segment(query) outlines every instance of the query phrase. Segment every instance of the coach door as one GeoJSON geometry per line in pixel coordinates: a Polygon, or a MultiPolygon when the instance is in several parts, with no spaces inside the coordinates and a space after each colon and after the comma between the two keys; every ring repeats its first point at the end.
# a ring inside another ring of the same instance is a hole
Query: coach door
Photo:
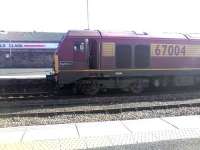
{"type": "Polygon", "coordinates": [[[97,69],[98,63],[98,42],[94,39],[89,39],[89,69],[97,69]]]}

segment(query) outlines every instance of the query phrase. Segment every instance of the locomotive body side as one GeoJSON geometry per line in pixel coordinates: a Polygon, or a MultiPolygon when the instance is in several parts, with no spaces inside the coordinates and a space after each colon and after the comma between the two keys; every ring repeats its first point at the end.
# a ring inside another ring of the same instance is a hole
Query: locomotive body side
{"type": "Polygon", "coordinates": [[[160,37],[145,35],[139,35],[131,33],[125,33],[119,34],[96,31],[75,31],[70,33],[69,33],[60,45],[58,50],[59,64],[58,83],[61,85],[71,84],[79,91],[86,94],[95,93],[101,89],[118,88],[126,90],[130,90],[134,93],[140,93],[144,88],[152,85],[158,87],[162,86],[175,85],[175,86],[184,85],[199,84],[200,78],[200,40],[193,40],[184,35],[172,37],[160,37]]]}

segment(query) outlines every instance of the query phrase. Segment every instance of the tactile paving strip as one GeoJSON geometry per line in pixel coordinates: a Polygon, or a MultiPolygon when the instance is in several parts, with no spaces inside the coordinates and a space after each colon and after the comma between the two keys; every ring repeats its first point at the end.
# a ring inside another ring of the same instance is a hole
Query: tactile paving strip
{"type": "Polygon", "coordinates": [[[141,132],[129,134],[110,136],[105,136],[77,138],[60,139],[52,140],[41,140],[29,142],[14,143],[6,144],[1,144],[0,149],[5,150],[14,150],[12,149],[19,150],[30,150],[55,150],[78,149],[134,149],[138,150],[145,149],[151,150],[156,149],[168,150],[173,149],[183,150],[192,149],[199,150],[200,144],[200,129],[177,129],[175,130],[152,131],[150,132],[141,132]]]}

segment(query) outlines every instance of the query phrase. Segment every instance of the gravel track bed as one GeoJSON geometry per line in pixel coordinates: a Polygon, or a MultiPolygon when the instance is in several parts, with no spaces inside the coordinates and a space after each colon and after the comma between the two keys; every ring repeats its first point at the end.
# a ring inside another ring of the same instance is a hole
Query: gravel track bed
{"type": "Polygon", "coordinates": [[[62,115],[43,117],[20,117],[4,118],[0,118],[0,127],[20,126],[39,125],[54,124],[71,123],[86,122],[105,121],[124,120],[128,120],[133,119],[131,120],[138,119],[150,118],[163,117],[175,116],[190,115],[199,115],[200,113],[200,107],[184,107],[180,108],[155,110],[150,110],[131,112],[124,112],[113,114],[102,113],[98,114],[78,114],[62,115]]]}

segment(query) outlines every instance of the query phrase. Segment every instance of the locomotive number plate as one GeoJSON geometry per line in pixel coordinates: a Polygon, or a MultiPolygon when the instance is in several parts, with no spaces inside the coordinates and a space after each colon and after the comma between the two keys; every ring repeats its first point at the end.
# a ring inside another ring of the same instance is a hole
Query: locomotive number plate
{"type": "Polygon", "coordinates": [[[175,44],[151,44],[151,56],[156,57],[200,57],[200,45],[191,45],[175,44]]]}
{"type": "Polygon", "coordinates": [[[154,56],[186,56],[186,45],[182,45],[166,44],[152,44],[151,47],[151,55],[154,56]]]}

